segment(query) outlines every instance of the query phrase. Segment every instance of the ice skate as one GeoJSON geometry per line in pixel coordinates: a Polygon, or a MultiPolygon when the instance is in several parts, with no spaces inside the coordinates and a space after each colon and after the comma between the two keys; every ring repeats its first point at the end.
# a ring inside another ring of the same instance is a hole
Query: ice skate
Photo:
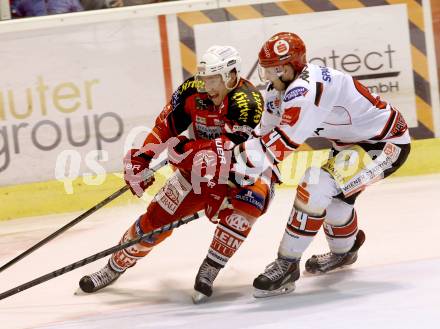
{"type": "Polygon", "coordinates": [[[300,275],[299,264],[299,259],[287,259],[279,257],[277,259],[266,267],[265,271],[256,278],[253,283],[254,288],[254,298],[261,298],[275,296],[292,292],[295,288],[295,281],[299,279],[300,275]]]}
{"type": "Polygon", "coordinates": [[[211,260],[207,258],[205,258],[197,274],[194,287],[195,290],[192,297],[194,304],[204,303],[212,294],[212,289],[213,283],[219,272],[221,267],[211,260]]]}
{"type": "Polygon", "coordinates": [[[111,284],[119,278],[122,273],[126,272],[118,272],[112,269],[108,262],[102,269],[96,272],[86,276],[82,277],[79,283],[80,288],[83,292],[88,293],[92,293],[97,291],[111,284]]]}
{"type": "Polygon", "coordinates": [[[324,273],[350,265],[356,262],[359,248],[361,247],[365,240],[365,235],[363,231],[359,230],[356,236],[355,242],[353,246],[348,253],[338,254],[331,252],[319,255],[314,255],[308,259],[305,265],[306,272],[311,274],[324,273]]]}

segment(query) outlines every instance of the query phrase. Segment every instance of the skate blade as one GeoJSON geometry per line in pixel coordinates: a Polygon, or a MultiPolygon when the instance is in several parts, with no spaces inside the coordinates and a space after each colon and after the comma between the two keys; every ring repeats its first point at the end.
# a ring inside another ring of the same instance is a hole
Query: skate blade
{"type": "Polygon", "coordinates": [[[192,300],[194,304],[199,304],[203,303],[207,301],[209,297],[197,291],[195,291],[192,296],[192,300]]]}
{"type": "Polygon", "coordinates": [[[83,296],[88,295],[91,293],[86,293],[79,287],[74,291],[74,295],[77,296],[83,296]]]}
{"type": "Polygon", "coordinates": [[[305,269],[302,273],[302,276],[308,277],[315,276],[320,276],[325,274],[329,272],[318,271],[314,272],[310,272],[306,270],[305,269]]]}
{"type": "Polygon", "coordinates": [[[254,287],[254,291],[253,296],[256,298],[264,298],[277,296],[290,293],[290,292],[294,291],[296,286],[294,282],[291,282],[278,289],[269,291],[270,290],[262,290],[255,288],[254,287]]]}
{"type": "Polygon", "coordinates": [[[347,264],[345,265],[344,265],[334,269],[325,271],[320,271],[318,270],[314,272],[310,272],[305,269],[304,270],[302,274],[304,275],[302,276],[320,276],[331,273],[336,273],[347,270],[350,270],[352,264],[347,264]]]}

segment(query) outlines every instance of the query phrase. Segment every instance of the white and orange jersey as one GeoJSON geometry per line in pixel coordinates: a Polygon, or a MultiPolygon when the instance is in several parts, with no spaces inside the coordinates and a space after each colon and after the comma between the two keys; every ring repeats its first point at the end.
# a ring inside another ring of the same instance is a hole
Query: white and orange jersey
{"type": "Polygon", "coordinates": [[[266,91],[265,110],[260,124],[256,130],[256,134],[261,137],[263,149],[270,147],[278,161],[283,160],[285,152],[293,151],[309,137],[322,137],[332,141],[333,145],[337,148],[362,142],[373,143],[389,141],[398,144],[405,144],[410,142],[408,128],[402,115],[390,104],[380,99],[378,95],[370,93],[367,88],[349,75],[331,68],[323,67],[308,63],[302,71],[298,78],[293,81],[282,94],[269,85],[266,91]]]}

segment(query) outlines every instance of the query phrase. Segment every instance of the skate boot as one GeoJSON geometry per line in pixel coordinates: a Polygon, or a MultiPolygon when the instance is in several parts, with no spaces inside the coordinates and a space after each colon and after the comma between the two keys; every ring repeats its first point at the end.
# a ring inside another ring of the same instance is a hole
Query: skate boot
{"type": "Polygon", "coordinates": [[[108,262],[102,269],[96,272],[86,276],[82,277],[79,283],[81,290],[87,293],[92,293],[97,291],[109,285],[118,279],[120,275],[126,272],[118,272],[112,269],[108,262]]]}
{"type": "Polygon", "coordinates": [[[300,259],[287,259],[279,256],[276,260],[267,266],[264,272],[254,279],[253,285],[255,289],[253,294],[255,298],[261,298],[274,296],[289,293],[295,289],[295,281],[299,279],[300,275],[299,265],[300,259]]]}
{"type": "Polygon", "coordinates": [[[194,304],[198,304],[203,302],[207,300],[212,294],[212,289],[213,283],[222,267],[213,261],[208,258],[205,258],[198,271],[196,278],[194,287],[195,291],[192,297],[194,304]]]}
{"type": "Polygon", "coordinates": [[[305,268],[307,272],[312,274],[321,273],[325,273],[346,266],[350,265],[356,262],[359,248],[361,247],[365,240],[365,235],[363,231],[359,230],[356,236],[355,242],[352,248],[346,253],[338,254],[331,252],[319,255],[314,255],[310,258],[309,258],[305,264],[305,268]]]}

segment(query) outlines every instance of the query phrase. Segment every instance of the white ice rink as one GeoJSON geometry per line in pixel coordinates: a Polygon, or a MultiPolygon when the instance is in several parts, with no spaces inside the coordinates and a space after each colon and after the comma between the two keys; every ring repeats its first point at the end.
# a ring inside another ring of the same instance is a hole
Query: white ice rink
{"type": "MultiPolygon", "coordinates": [[[[293,198],[293,189],[279,189],[268,214],[259,220],[247,240],[216,280],[213,297],[205,305],[192,305],[191,297],[193,282],[199,266],[206,254],[215,227],[204,218],[176,230],[172,236],[133,268],[129,270],[113,285],[93,295],[74,295],[80,276],[101,268],[106,260],[101,260],[0,301],[0,328],[59,328],[63,329],[92,328],[178,328],[205,329],[256,328],[261,329],[290,328],[348,328],[352,329],[369,328],[403,329],[408,328],[440,328],[440,176],[427,176],[415,178],[387,180],[370,187],[357,201],[360,226],[366,233],[367,239],[360,251],[359,261],[349,269],[316,277],[302,275],[293,294],[256,301],[252,296],[252,281],[275,256],[293,198]]],[[[76,226],[15,265],[0,274],[0,291],[2,292],[111,246],[115,244],[128,226],[143,212],[144,206],[139,204],[122,207],[102,209],[76,226]]],[[[0,222],[0,264],[3,264],[76,217],[78,213],[62,215],[0,222]]],[[[304,256],[304,260],[313,253],[327,251],[324,235],[320,233],[304,256]]]]}

